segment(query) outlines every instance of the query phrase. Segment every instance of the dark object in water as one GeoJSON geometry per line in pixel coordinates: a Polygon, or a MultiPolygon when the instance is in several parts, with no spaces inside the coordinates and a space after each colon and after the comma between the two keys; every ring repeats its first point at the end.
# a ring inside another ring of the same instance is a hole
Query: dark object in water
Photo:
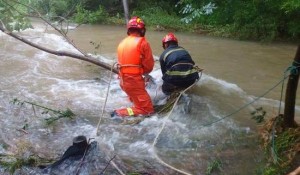
{"type": "MultiPolygon", "coordinates": [[[[129,164],[125,163],[120,157],[114,155],[110,152],[110,148],[105,145],[98,144],[97,141],[88,142],[84,136],[78,136],[73,139],[73,144],[68,148],[60,159],[56,162],[51,165],[46,166],[46,168],[37,168],[23,169],[26,171],[24,175],[34,174],[35,175],[94,175],[99,174],[116,175],[120,175],[120,171],[125,172],[139,172],[139,174],[147,175],[156,174],[168,174],[160,171],[164,171],[160,164],[155,165],[156,161],[151,159],[150,158],[150,163],[143,164],[144,159],[138,159],[134,158],[129,164]],[[133,167],[137,164],[137,168],[133,167]],[[156,167],[160,167],[157,169],[152,167],[156,167]]],[[[126,162],[132,159],[126,159],[125,157],[126,162]]]]}
{"type": "Polygon", "coordinates": [[[74,138],[73,141],[73,146],[75,146],[82,149],[86,149],[88,145],[87,140],[85,136],[78,136],[74,138]]]}
{"type": "Polygon", "coordinates": [[[73,139],[73,145],[68,148],[63,155],[61,159],[51,165],[51,167],[53,167],[57,165],[62,163],[65,159],[67,159],[71,157],[74,157],[74,160],[77,160],[82,158],[84,154],[84,153],[88,148],[87,149],[88,145],[87,140],[85,136],[78,136],[73,139]]]}
{"type": "Polygon", "coordinates": [[[89,149],[89,145],[85,136],[78,136],[74,138],[73,139],[73,145],[68,148],[60,159],[44,169],[44,173],[45,173],[50,170],[51,172],[51,169],[55,169],[56,167],[57,166],[61,164],[66,160],[70,160],[74,161],[79,160],[83,157],[85,152],[89,149]]]}
{"type": "MultiPolygon", "coordinates": [[[[88,143],[85,136],[78,136],[73,139],[73,145],[68,148],[60,159],[56,162],[50,165],[43,169],[38,170],[33,174],[38,175],[91,175],[98,174],[104,171],[110,175],[119,175],[119,171],[112,166],[107,166],[110,164],[106,158],[106,154],[98,147],[98,143],[95,141],[90,142],[92,143],[88,143]]],[[[120,167],[125,170],[125,168],[122,164],[121,160],[115,157],[114,161],[120,167]]]]}

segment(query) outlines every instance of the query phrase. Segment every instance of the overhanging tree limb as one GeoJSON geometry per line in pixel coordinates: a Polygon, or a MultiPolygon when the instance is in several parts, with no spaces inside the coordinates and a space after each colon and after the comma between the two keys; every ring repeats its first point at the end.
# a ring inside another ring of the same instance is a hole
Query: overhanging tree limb
{"type": "Polygon", "coordinates": [[[112,69],[112,65],[107,64],[102,62],[101,61],[94,58],[81,51],[66,34],[65,32],[59,29],[54,25],[44,18],[42,16],[38,11],[31,7],[18,1],[12,0],[8,1],[3,1],[6,5],[7,7],[12,9],[21,15],[26,16],[31,16],[29,15],[24,13],[14,8],[12,4],[8,2],[12,2],[16,4],[19,4],[32,10],[36,12],[38,15],[37,17],[44,21],[45,23],[53,28],[67,40],[67,42],[71,44],[75,49],[81,53],[82,54],[78,54],[66,51],[59,51],[53,50],[37,44],[26,39],[26,38],[22,37],[15,33],[10,31],[6,28],[4,23],[3,23],[0,18],[0,30],[5,33],[20,41],[38,49],[54,55],[61,56],[65,56],[74,58],[89,62],[104,68],[111,71],[111,69],[114,73],[118,73],[117,69],[115,68],[112,69]]]}
{"type": "MultiPolygon", "coordinates": [[[[50,22],[43,17],[39,12],[39,11],[34,8],[33,8],[30,6],[20,2],[14,0],[10,0],[10,1],[23,6],[27,8],[32,10],[33,11],[37,14],[38,14],[37,16],[33,16],[31,15],[25,14],[16,9],[9,3],[4,1],[8,6],[12,7],[15,11],[21,15],[29,17],[35,17],[39,18],[54,29],[66,39],[68,43],[72,45],[75,48],[81,53],[86,56],[88,55],[82,51],[76,46],[72,40],[68,37],[66,32],[61,29],[58,28],[50,22]]],[[[65,19],[64,17],[59,17],[62,19],[58,20],[61,22],[66,20],[65,19]]],[[[68,29],[68,26],[67,27],[68,29]]]]}
{"type": "MultiPolygon", "coordinates": [[[[47,48],[32,42],[10,31],[6,30],[4,26],[2,25],[0,25],[0,30],[10,36],[11,36],[16,39],[33,47],[51,54],[59,56],[65,56],[74,58],[92,63],[99,66],[104,68],[108,70],[111,70],[112,65],[107,64],[100,61],[94,58],[89,56],[81,55],[66,51],[58,51],[47,48]]],[[[115,73],[118,73],[117,69],[115,68],[114,67],[112,71],[115,73]]]]}

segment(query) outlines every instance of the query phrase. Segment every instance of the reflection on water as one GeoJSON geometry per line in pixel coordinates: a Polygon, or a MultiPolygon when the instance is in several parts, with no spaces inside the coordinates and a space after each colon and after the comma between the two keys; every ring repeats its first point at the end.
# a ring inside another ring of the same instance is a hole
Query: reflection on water
{"type": "MultiPolygon", "coordinates": [[[[262,45],[258,43],[226,40],[201,36],[178,33],[179,43],[189,50],[199,65],[205,69],[203,76],[196,86],[191,89],[188,94],[183,96],[170,116],[155,115],[136,125],[124,125],[110,118],[109,113],[116,108],[130,105],[125,93],[120,89],[116,74],[110,79],[109,72],[99,68],[94,65],[70,58],[53,56],[25,45],[1,33],[0,38],[0,74],[0,116],[1,128],[0,149],[1,153],[21,154],[24,158],[29,153],[37,153],[42,156],[58,158],[70,144],[75,136],[84,135],[88,138],[94,138],[110,157],[116,154],[122,162],[127,172],[159,170],[165,174],[174,174],[175,172],[158,161],[157,156],[166,163],[183,171],[193,174],[204,174],[210,163],[217,160],[221,162],[223,171],[227,174],[253,174],[261,157],[255,135],[256,125],[249,114],[253,110],[258,106],[264,106],[268,111],[269,118],[277,112],[280,87],[257,102],[236,113],[231,113],[251,101],[271,87],[281,78],[282,72],[290,63],[294,55],[295,46],[278,44],[272,45],[262,45]],[[15,98],[33,102],[50,108],[63,110],[69,108],[77,115],[74,120],[62,119],[50,127],[45,125],[44,119],[52,116],[38,109],[33,110],[31,105],[17,106],[9,102],[15,98]],[[28,149],[22,154],[18,151],[20,143],[26,143],[28,149]],[[105,100],[108,86],[110,90],[103,116],[102,111],[105,100]],[[98,137],[95,133],[98,121],[102,118],[98,137]],[[26,132],[19,132],[26,125],[26,132]],[[157,144],[153,145],[155,139],[158,134],[157,144]]],[[[92,26],[86,25],[68,33],[80,48],[90,53],[101,54],[109,62],[115,61],[115,50],[118,43],[126,34],[124,27],[106,26],[92,26]],[[101,45],[98,50],[90,44],[90,40],[101,45]]],[[[23,34],[35,42],[59,50],[76,51],[57,34],[46,34],[42,29],[27,30],[23,34]]],[[[162,50],[160,40],[166,33],[148,31],[147,36],[153,49],[153,53],[158,57],[162,50]]],[[[148,90],[153,99],[163,97],[160,89],[161,75],[157,62],[155,69],[151,74],[156,80],[158,86],[152,85],[148,90]]]]}

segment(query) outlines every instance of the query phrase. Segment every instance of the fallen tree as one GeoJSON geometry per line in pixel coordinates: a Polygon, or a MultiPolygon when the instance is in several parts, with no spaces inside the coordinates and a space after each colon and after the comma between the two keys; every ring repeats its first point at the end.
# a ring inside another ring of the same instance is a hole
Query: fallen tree
{"type": "MultiPolygon", "coordinates": [[[[99,66],[115,73],[118,73],[117,69],[112,66],[114,65],[110,65],[90,56],[82,51],[78,48],[75,45],[69,37],[68,39],[67,33],[61,29],[58,28],[50,22],[44,18],[42,16],[38,11],[27,5],[19,2],[17,1],[12,0],[8,1],[3,1],[5,4],[7,8],[11,8],[12,9],[19,14],[25,17],[35,17],[40,19],[53,28],[60,34],[77,50],[82,54],[77,54],[72,52],[66,51],[58,51],[42,46],[30,41],[14,32],[7,29],[4,22],[0,19],[0,30],[6,34],[20,41],[33,47],[51,54],[58,56],[65,56],[77,59],[91,63],[99,66]],[[13,3],[19,4],[34,11],[37,15],[33,16],[19,11],[18,9],[14,8],[13,4],[8,3],[10,2],[14,2],[13,3]]],[[[61,17],[62,20],[58,21],[61,23],[66,20],[65,19],[64,17],[61,17]]]]}
{"type": "Polygon", "coordinates": [[[50,49],[34,43],[18,35],[17,34],[7,30],[1,26],[0,25],[0,30],[8,35],[9,35],[20,41],[38,49],[54,55],[61,56],[65,56],[74,58],[92,63],[108,70],[112,70],[114,73],[118,73],[117,69],[116,68],[112,68],[113,65],[110,65],[106,63],[104,63],[90,56],[82,55],[66,51],[58,51],[50,49]]]}

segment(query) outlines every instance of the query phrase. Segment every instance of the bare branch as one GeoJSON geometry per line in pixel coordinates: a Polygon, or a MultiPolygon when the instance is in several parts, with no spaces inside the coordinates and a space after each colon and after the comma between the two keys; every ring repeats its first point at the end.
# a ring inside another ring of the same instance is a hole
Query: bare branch
{"type": "Polygon", "coordinates": [[[100,173],[100,175],[101,175],[105,172],[107,168],[110,164],[111,160],[112,162],[113,160],[116,156],[115,154],[109,161],[105,167],[100,173]]]}
{"type": "Polygon", "coordinates": [[[1,19],[0,20],[1,26],[0,27],[4,29],[5,31],[6,29],[5,25],[1,19]]]}

